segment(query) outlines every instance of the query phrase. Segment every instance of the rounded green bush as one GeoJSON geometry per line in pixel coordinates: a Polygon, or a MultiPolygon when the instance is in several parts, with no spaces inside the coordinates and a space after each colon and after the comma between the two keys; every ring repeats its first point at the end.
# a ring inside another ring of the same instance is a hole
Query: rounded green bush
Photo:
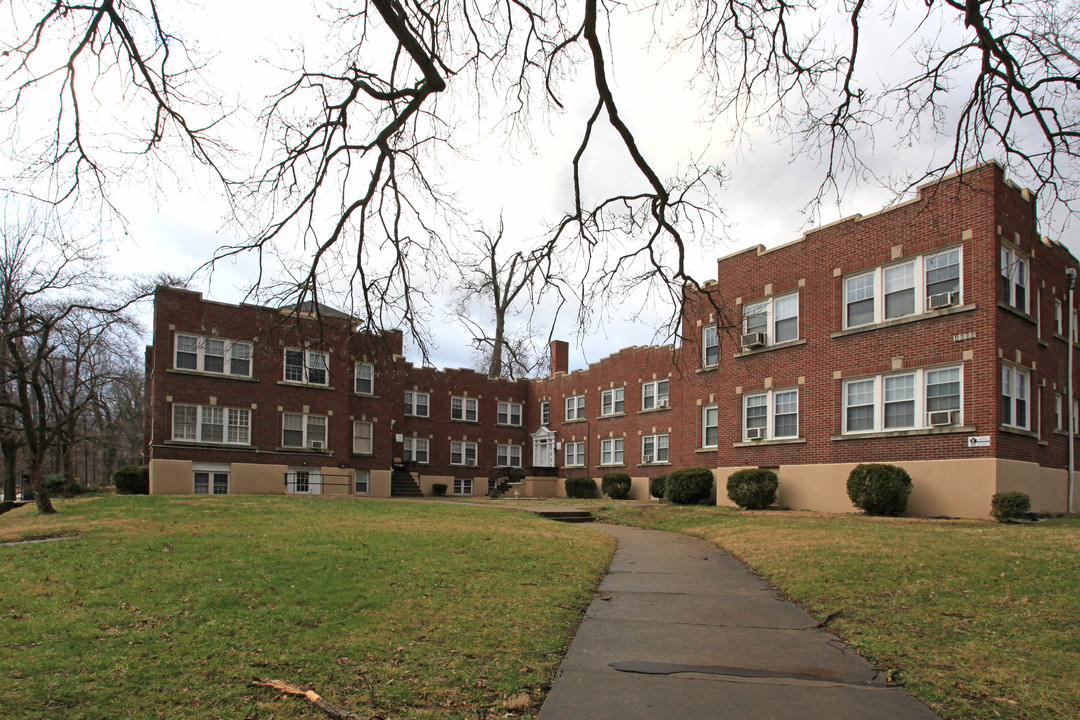
{"type": "Polygon", "coordinates": [[[847,491],[849,498],[854,505],[868,514],[882,516],[899,516],[905,512],[913,484],[909,474],[904,469],[894,465],[872,463],[859,465],[852,470],[847,481],[847,491]]]}
{"type": "Polygon", "coordinates": [[[631,487],[631,478],[629,474],[625,473],[607,473],[602,478],[601,487],[602,493],[615,500],[625,499],[629,494],[631,487]]]}
{"type": "Polygon", "coordinates": [[[668,476],[665,488],[665,496],[673,503],[685,505],[698,504],[710,496],[713,485],[713,472],[707,468],[699,467],[677,469],[668,476]]]}
{"type": "Polygon", "coordinates": [[[991,507],[991,515],[1000,521],[1014,520],[1024,517],[1031,511],[1031,498],[1025,493],[1017,491],[996,493],[992,498],[991,507]]]}
{"type": "Polygon", "coordinates": [[[597,493],[597,486],[595,480],[590,477],[574,477],[566,479],[565,484],[567,497],[580,499],[591,498],[595,497],[597,493]]]}
{"type": "Polygon", "coordinates": [[[444,483],[434,483],[432,486],[432,493],[436,496],[445,496],[448,488],[448,485],[444,483]]]}
{"type": "Polygon", "coordinates": [[[738,471],[729,476],[727,483],[727,495],[740,509],[759,510],[767,508],[775,502],[778,486],[778,475],[769,469],[752,468],[738,471]]]}
{"type": "Polygon", "coordinates": [[[660,499],[664,498],[668,475],[658,475],[650,479],[649,484],[649,488],[651,496],[660,499]]]}
{"type": "Polygon", "coordinates": [[[113,475],[113,482],[117,493],[124,494],[149,494],[149,466],[142,466],[130,465],[119,468],[113,475]]]}

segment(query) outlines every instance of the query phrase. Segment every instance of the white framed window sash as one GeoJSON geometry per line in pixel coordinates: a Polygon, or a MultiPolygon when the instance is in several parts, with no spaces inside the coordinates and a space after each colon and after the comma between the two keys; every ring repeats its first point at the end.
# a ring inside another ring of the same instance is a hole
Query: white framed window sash
{"type": "Polygon", "coordinates": [[[931,412],[948,410],[956,413],[956,419],[949,425],[963,425],[964,389],[964,376],[962,364],[912,369],[885,374],[847,379],[842,384],[842,434],[848,435],[924,429],[932,427],[929,416],[931,412]]]}
{"type": "Polygon", "coordinates": [[[956,245],[867,270],[857,272],[845,277],[842,285],[843,299],[843,329],[866,327],[888,321],[928,313],[928,297],[947,292],[959,292],[959,302],[963,302],[963,259],[962,246],[956,245]]]}

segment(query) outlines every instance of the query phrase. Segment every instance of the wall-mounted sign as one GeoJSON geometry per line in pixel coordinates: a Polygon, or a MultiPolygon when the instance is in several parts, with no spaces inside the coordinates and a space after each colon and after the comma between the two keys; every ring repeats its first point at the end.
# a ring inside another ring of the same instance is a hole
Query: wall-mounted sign
{"type": "Polygon", "coordinates": [[[975,448],[990,447],[990,436],[969,436],[967,439],[967,448],[975,448]]]}

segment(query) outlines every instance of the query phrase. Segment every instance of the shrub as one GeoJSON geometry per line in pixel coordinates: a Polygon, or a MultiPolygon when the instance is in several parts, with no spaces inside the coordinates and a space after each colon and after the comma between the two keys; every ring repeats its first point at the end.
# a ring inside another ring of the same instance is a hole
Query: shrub
{"type": "Polygon", "coordinates": [[[1030,497],[1025,493],[1017,491],[996,493],[992,498],[991,507],[991,515],[1000,521],[1007,521],[1022,518],[1030,512],[1031,504],[1030,497]]]}
{"type": "Polygon", "coordinates": [[[667,475],[659,475],[650,479],[649,486],[650,494],[654,497],[660,499],[664,498],[666,485],[668,477],[667,475]]]}
{"type": "Polygon", "coordinates": [[[886,464],[860,464],[851,471],[847,483],[847,490],[849,498],[856,507],[871,515],[898,516],[905,512],[912,487],[912,481],[909,475],[903,468],[886,464]]]}
{"type": "Polygon", "coordinates": [[[113,482],[117,492],[123,494],[149,494],[149,466],[128,465],[120,468],[113,474],[113,482]]]}
{"type": "Polygon", "coordinates": [[[778,486],[778,478],[775,472],[765,469],[752,469],[739,470],[728,477],[727,492],[729,498],[741,509],[757,510],[765,509],[775,502],[778,486]]]}
{"type": "Polygon", "coordinates": [[[566,479],[565,485],[567,497],[572,498],[594,498],[597,492],[597,486],[595,480],[589,477],[573,477],[566,479]]]}
{"type": "Polygon", "coordinates": [[[608,473],[603,476],[601,484],[601,489],[603,493],[612,499],[618,500],[626,498],[629,494],[631,487],[631,478],[629,474],[625,473],[608,473]]]}
{"type": "Polygon", "coordinates": [[[448,485],[444,483],[434,483],[432,486],[432,491],[434,495],[439,496],[445,496],[448,488],[448,485]]]}
{"type": "Polygon", "coordinates": [[[713,486],[713,475],[710,469],[702,467],[680,468],[668,476],[665,487],[665,496],[673,503],[685,505],[697,504],[709,497],[713,486]]]}

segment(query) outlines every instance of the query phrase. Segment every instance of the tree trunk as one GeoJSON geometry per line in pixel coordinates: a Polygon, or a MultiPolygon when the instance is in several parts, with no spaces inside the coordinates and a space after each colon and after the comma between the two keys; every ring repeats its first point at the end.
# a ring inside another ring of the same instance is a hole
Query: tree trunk
{"type": "Polygon", "coordinates": [[[16,474],[16,457],[17,449],[12,443],[0,443],[4,457],[4,502],[15,502],[17,491],[16,474]]]}
{"type": "Polygon", "coordinates": [[[495,311],[496,319],[496,324],[488,373],[488,377],[497,378],[502,377],[503,371],[503,353],[505,318],[505,311],[497,307],[495,311]]]}
{"type": "Polygon", "coordinates": [[[31,485],[35,498],[38,514],[54,514],[57,512],[53,506],[46,490],[44,480],[44,474],[41,459],[36,458],[31,461],[28,469],[31,485]]]}

